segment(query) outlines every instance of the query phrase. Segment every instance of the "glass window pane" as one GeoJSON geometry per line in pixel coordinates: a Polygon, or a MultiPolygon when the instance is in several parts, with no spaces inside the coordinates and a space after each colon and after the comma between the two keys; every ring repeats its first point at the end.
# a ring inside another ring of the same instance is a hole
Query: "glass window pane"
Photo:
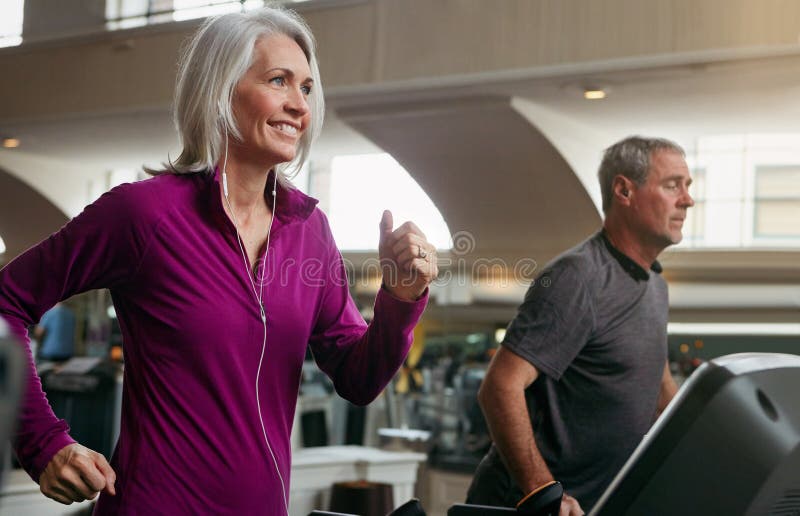
{"type": "Polygon", "coordinates": [[[696,169],[691,172],[692,180],[689,190],[690,194],[696,202],[706,199],[706,178],[705,169],[696,169]]]}
{"type": "Polygon", "coordinates": [[[756,211],[755,230],[756,236],[763,237],[800,237],[800,200],[794,201],[772,201],[760,200],[756,211]]]}
{"type": "Polygon", "coordinates": [[[150,12],[164,12],[173,10],[174,4],[173,0],[149,0],[150,4],[150,12]]]}
{"type": "Polygon", "coordinates": [[[0,6],[0,47],[13,46],[21,44],[22,40],[23,17],[24,11],[24,0],[4,0],[0,6]]]}
{"type": "Polygon", "coordinates": [[[684,222],[683,231],[684,239],[698,240],[704,238],[705,234],[705,213],[706,205],[704,201],[696,201],[694,206],[687,211],[687,217],[684,222]]]}
{"type": "Polygon", "coordinates": [[[705,229],[703,236],[703,245],[713,247],[737,247],[742,245],[742,227],[745,223],[744,218],[750,214],[744,211],[742,199],[723,199],[709,199],[703,203],[703,225],[705,229]]]}
{"type": "Polygon", "coordinates": [[[793,167],[759,167],[756,172],[756,195],[758,198],[767,197],[777,197],[782,198],[793,197],[800,198],[800,165],[793,167]]]}
{"type": "Polygon", "coordinates": [[[330,201],[328,213],[331,228],[339,248],[343,250],[377,250],[378,236],[377,228],[384,209],[390,209],[393,213],[395,228],[410,219],[425,232],[429,241],[439,249],[449,249],[452,244],[448,227],[438,209],[424,191],[401,165],[388,154],[336,156],[331,163],[330,201]]]}

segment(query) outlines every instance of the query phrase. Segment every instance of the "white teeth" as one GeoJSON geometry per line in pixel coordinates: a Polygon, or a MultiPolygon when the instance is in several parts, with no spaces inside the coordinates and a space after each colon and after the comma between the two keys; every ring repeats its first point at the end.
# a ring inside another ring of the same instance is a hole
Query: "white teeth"
{"type": "Polygon", "coordinates": [[[284,123],[279,123],[272,126],[281,131],[291,135],[296,135],[297,133],[297,128],[291,125],[284,123]]]}

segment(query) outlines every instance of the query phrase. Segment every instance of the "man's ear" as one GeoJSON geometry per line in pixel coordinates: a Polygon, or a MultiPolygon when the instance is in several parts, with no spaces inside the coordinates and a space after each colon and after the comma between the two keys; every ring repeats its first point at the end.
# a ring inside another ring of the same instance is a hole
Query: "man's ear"
{"type": "Polygon", "coordinates": [[[628,205],[633,191],[633,184],[629,179],[621,175],[617,175],[614,179],[612,185],[613,195],[621,205],[628,205]]]}

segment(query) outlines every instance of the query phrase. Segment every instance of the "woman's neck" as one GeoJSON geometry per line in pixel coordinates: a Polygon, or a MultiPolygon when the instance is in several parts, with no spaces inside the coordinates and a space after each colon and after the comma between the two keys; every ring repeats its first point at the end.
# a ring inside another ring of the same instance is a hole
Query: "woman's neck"
{"type": "Polygon", "coordinates": [[[228,200],[238,209],[250,211],[260,204],[266,204],[264,194],[269,173],[274,166],[253,163],[246,160],[239,159],[234,153],[228,156],[227,163],[223,160],[221,171],[225,173],[228,193],[228,200]]]}
{"type": "Polygon", "coordinates": [[[225,174],[226,178],[221,178],[227,185],[227,200],[222,198],[226,211],[234,210],[234,218],[239,224],[248,225],[250,221],[263,215],[270,216],[271,211],[264,194],[267,184],[270,168],[262,164],[255,164],[239,159],[231,154],[226,162],[221,163],[220,173],[225,174]]]}

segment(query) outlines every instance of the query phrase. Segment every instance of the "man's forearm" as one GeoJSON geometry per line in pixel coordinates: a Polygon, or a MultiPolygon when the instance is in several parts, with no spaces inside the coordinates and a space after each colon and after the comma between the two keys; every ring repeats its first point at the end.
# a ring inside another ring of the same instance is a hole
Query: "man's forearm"
{"type": "Polygon", "coordinates": [[[678,387],[669,369],[669,364],[667,363],[664,368],[657,406],[656,419],[660,416],[678,392],[678,387]]]}
{"type": "Polygon", "coordinates": [[[547,482],[552,481],[553,477],[539,451],[534,438],[531,422],[523,391],[491,388],[482,392],[479,400],[495,444],[510,474],[521,490],[526,493],[547,482]]]}

